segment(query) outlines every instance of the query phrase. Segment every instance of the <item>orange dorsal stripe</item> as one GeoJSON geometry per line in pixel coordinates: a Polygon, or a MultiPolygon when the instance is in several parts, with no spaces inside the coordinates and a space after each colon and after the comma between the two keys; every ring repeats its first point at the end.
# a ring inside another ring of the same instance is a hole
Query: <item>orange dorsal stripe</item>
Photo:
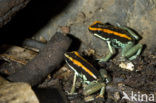
{"type": "Polygon", "coordinates": [[[113,34],[127,39],[130,40],[132,40],[132,38],[131,38],[125,34],[119,33],[108,29],[96,28],[92,28],[90,25],[89,30],[96,31],[101,31],[109,34],[113,34]]]}
{"type": "Polygon", "coordinates": [[[71,60],[74,64],[80,67],[84,70],[91,76],[95,79],[97,79],[97,77],[87,68],[80,62],[79,61],[72,58],[73,57],[66,56],[67,58],[71,60]]]}
{"type": "Polygon", "coordinates": [[[74,51],[73,52],[73,53],[84,61],[94,68],[92,64],[91,64],[85,59],[81,56],[80,56],[78,52],[74,51]]]}

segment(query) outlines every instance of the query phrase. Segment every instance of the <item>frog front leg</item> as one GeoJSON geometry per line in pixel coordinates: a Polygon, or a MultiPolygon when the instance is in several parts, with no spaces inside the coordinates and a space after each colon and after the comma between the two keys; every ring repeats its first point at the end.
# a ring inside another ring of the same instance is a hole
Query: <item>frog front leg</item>
{"type": "Polygon", "coordinates": [[[108,46],[110,53],[109,51],[109,55],[108,53],[105,58],[99,59],[99,62],[106,62],[116,53],[115,49],[111,46],[111,42],[109,41],[107,41],[108,46]]]}
{"type": "Polygon", "coordinates": [[[72,87],[70,93],[67,94],[70,95],[77,94],[76,92],[75,94],[75,89],[77,76],[80,76],[78,77],[82,78],[82,83],[85,84],[89,84],[90,83],[87,79],[85,75],[81,74],[79,74],[76,72],[75,71],[74,75],[72,87]]]}
{"type": "Polygon", "coordinates": [[[132,60],[136,58],[138,56],[139,56],[142,50],[143,46],[142,44],[138,44],[134,45],[135,44],[131,42],[127,44],[126,44],[124,48],[122,50],[122,57],[127,58],[130,60],[132,60]]]}
{"type": "Polygon", "coordinates": [[[67,94],[70,95],[76,94],[75,91],[75,87],[77,75],[78,74],[74,73],[73,84],[72,83],[72,88],[70,92],[70,93],[67,94]]]}

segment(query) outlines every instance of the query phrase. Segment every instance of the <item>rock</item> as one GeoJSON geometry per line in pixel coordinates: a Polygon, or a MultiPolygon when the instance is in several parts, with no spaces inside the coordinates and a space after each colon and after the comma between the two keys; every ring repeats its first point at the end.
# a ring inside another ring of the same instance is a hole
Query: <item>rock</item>
{"type": "Polygon", "coordinates": [[[9,82],[0,76],[0,86],[6,83],[10,83],[9,82]]]}
{"type": "Polygon", "coordinates": [[[42,29],[36,34],[36,38],[42,36],[48,40],[56,31],[59,26],[69,26],[70,28],[70,33],[80,39],[82,43],[81,50],[89,47],[96,50],[96,52],[99,56],[103,56],[108,50],[108,48],[105,42],[104,42],[98,38],[92,36],[88,31],[88,26],[94,22],[95,21],[100,21],[104,23],[108,22],[114,25],[117,23],[122,24],[120,25],[125,25],[135,30],[142,38],[143,39],[139,42],[147,45],[146,51],[150,50],[154,47],[156,47],[155,39],[156,37],[155,33],[156,31],[155,26],[156,28],[156,1],[152,0],[129,0],[125,1],[121,0],[101,0],[95,1],[85,0],[73,0],[75,1],[71,1],[67,8],[61,13],[51,20],[46,27],[42,29]]]}
{"type": "Polygon", "coordinates": [[[31,88],[31,86],[26,83],[10,83],[1,77],[0,78],[0,103],[39,103],[39,102],[36,96],[31,88]]]}
{"type": "Polygon", "coordinates": [[[0,27],[1,27],[10,21],[11,19],[16,13],[17,12],[21,9],[25,7],[30,0],[0,0],[0,27]]]}
{"type": "Polygon", "coordinates": [[[134,69],[134,64],[131,62],[122,62],[119,64],[119,68],[120,67],[125,70],[133,71],[134,69]]]}

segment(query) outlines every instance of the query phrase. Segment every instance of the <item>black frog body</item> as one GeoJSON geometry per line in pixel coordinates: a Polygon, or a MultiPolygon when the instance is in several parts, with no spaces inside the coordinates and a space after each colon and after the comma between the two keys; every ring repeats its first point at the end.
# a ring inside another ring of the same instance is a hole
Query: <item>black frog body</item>
{"type": "Polygon", "coordinates": [[[95,22],[91,25],[90,25],[88,29],[90,29],[88,30],[96,36],[98,36],[98,37],[103,39],[107,41],[111,41],[111,45],[116,48],[119,48],[124,46],[124,44],[127,44],[129,42],[135,42],[135,38],[130,35],[129,32],[120,28],[107,23],[104,24],[98,21],[95,22]]]}

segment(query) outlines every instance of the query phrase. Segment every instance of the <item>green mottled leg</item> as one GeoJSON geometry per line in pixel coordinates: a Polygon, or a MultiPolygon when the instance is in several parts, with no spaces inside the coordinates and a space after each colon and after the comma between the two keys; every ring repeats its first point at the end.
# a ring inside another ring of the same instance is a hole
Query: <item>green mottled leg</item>
{"type": "Polygon", "coordinates": [[[129,32],[129,34],[133,36],[136,40],[139,40],[138,34],[137,36],[132,30],[125,26],[121,26],[120,24],[117,24],[118,27],[125,30],[129,32]]]}
{"type": "Polygon", "coordinates": [[[71,95],[74,94],[75,90],[76,78],[77,77],[76,73],[74,73],[74,77],[73,81],[72,88],[69,94],[71,95]]]}
{"type": "Polygon", "coordinates": [[[134,43],[133,42],[129,42],[123,49],[122,47],[122,53],[121,51],[122,58],[121,56],[120,61],[125,61],[126,57],[127,57],[126,54],[134,45],[134,43]]]}
{"type": "Polygon", "coordinates": [[[110,43],[110,41],[107,41],[107,42],[109,49],[110,52],[109,53],[105,58],[99,59],[99,62],[107,62],[116,52],[114,48],[113,49],[110,43]]]}
{"type": "Polygon", "coordinates": [[[89,84],[91,82],[89,81],[88,81],[85,75],[82,75],[83,83],[84,84],[89,84]]]}
{"type": "MultiPolygon", "coordinates": [[[[124,57],[124,59],[127,58],[130,60],[131,60],[135,59],[139,54],[140,56],[141,50],[142,52],[143,45],[142,44],[138,44],[134,46],[134,43],[130,42],[123,48],[122,53],[122,57],[124,57]]],[[[129,34],[135,38],[137,40],[140,38],[130,29],[124,26],[122,26],[119,24],[118,23],[118,27],[125,30],[129,32],[129,34]]]]}
{"type": "Polygon", "coordinates": [[[143,46],[142,44],[138,44],[134,46],[125,54],[126,59],[127,58],[129,58],[129,60],[133,60],[134,59],[138,56],[139,56],[142,50],[143,46]],[[134,54],[136,55],[133,55],[134,54]]]}
{"type": "MultiPolygon", "coordinates": [[[[88,86],[84,88],[83,93],[84,95],[90,95],[98,91],[98,90],[100,90],[102,87],[105,87],[105,83],[99,83],[99,82],[91,82],[88,86]]],[[[102,92],[102,91],[101,91],[102,92]]],[[[101,93],[102,94],[102,93],[101,93]]]]}
{"type": "Polygon", "coordinates": [[[104,82],[105,81],[107,83],[109,83],[111,81],[111,77],[110,77],[105,69],[100,69],[100,71],[99,71],[101,76],[104,82]]]}
{"type": "Polygon", "coordinates": [[[122,57],[125,58],[129,58],[127,59],[132,60],[135,59],[139,54],[140,56],[140,54],[142,50],[143,45],[142,44],[138,44],[134,46],[134,44],[132,43],[128,44],[127,44],[123,50],[122,48],[122,57]]]}
{"type": "Polygon", "coordinates": [[[100,91],[100,94],[95,98],[104,98],[105,89],[105,85],[104,84],[100,91]]]}

